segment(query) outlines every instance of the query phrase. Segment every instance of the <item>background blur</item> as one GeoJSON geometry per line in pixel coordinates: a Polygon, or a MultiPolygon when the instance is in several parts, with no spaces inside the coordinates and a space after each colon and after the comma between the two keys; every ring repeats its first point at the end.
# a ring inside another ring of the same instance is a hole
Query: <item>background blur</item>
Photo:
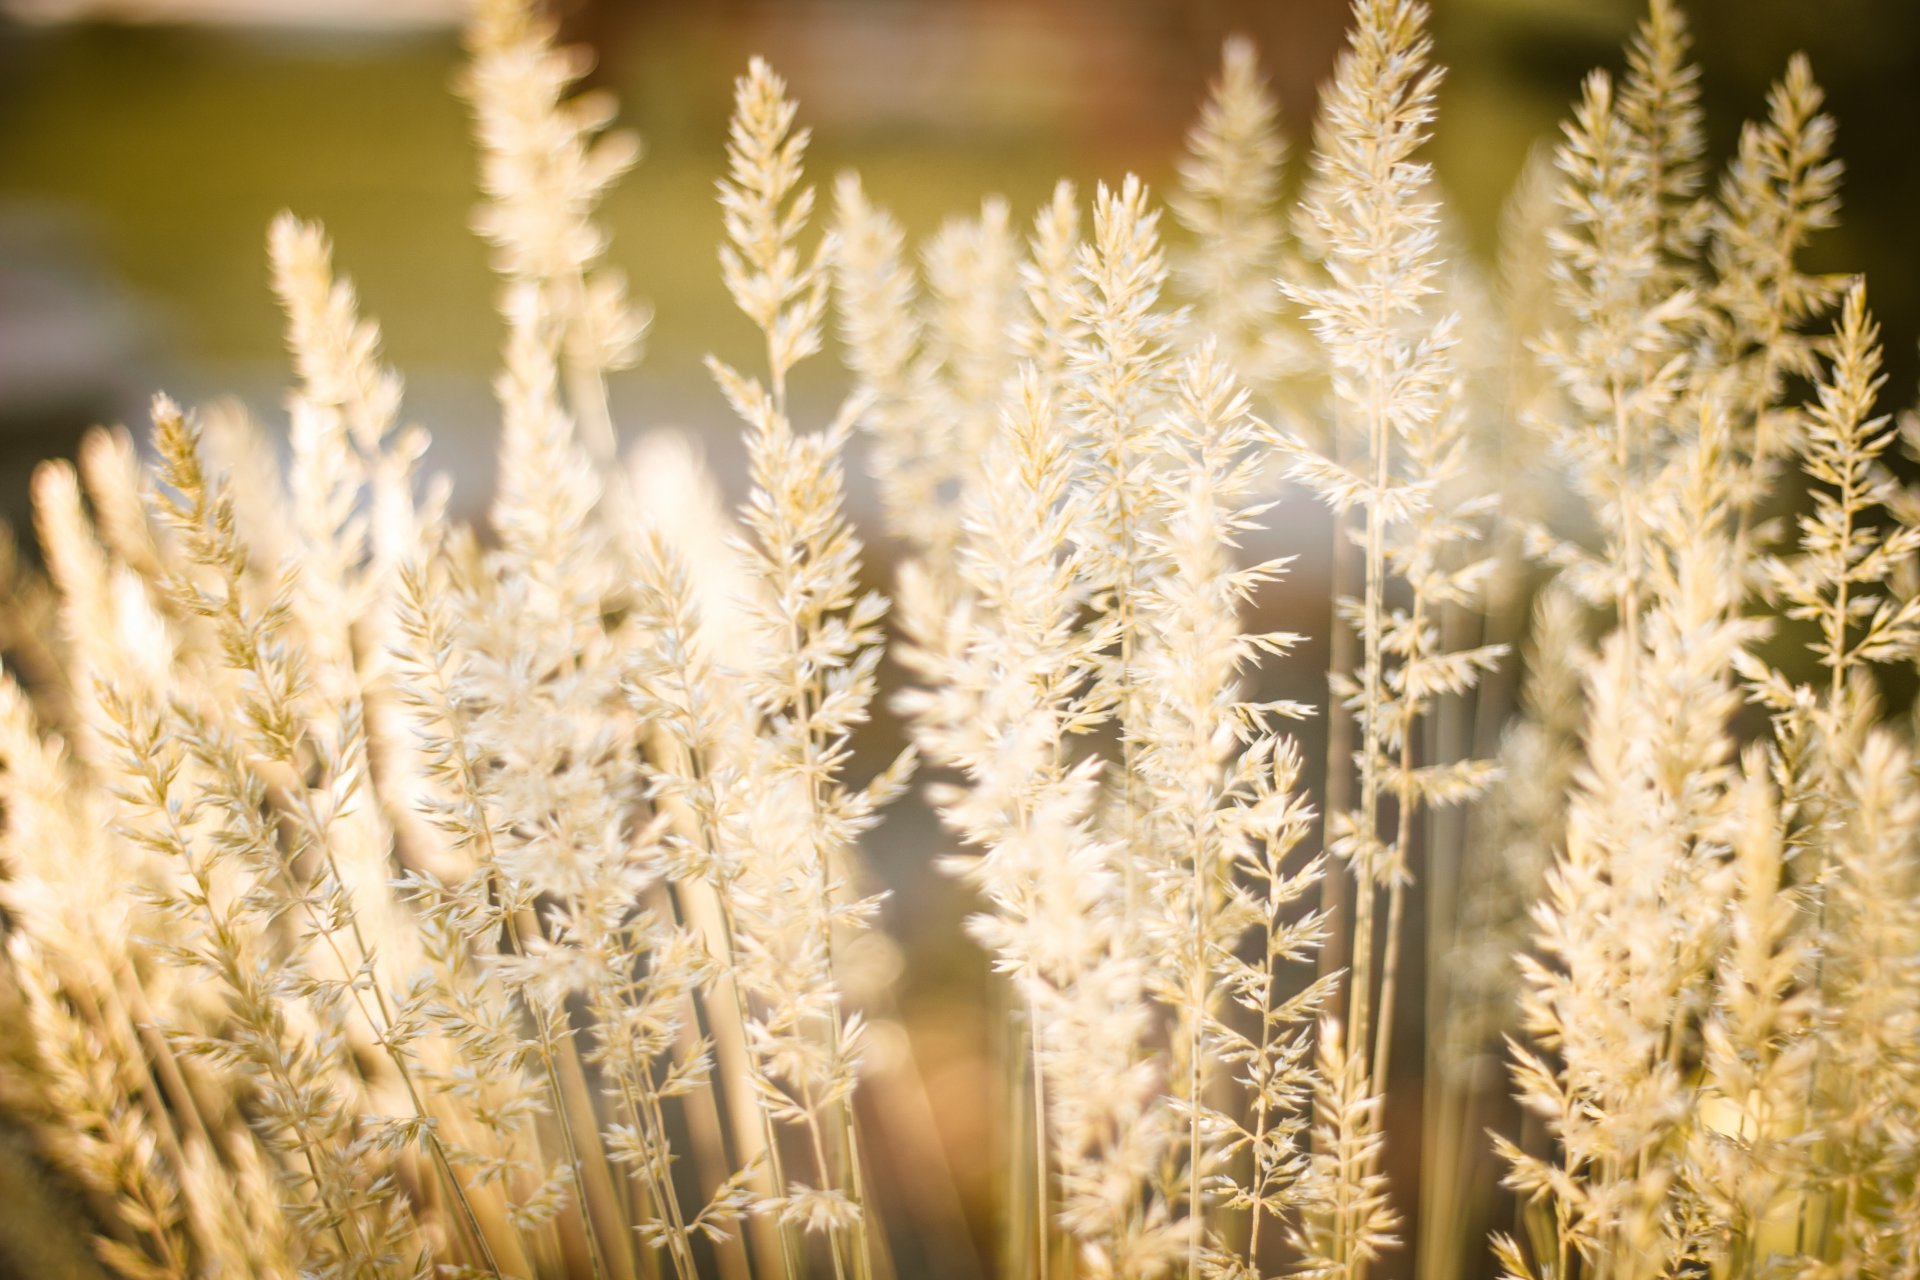
{"type": "MultiPolygon", "coordinates": [[[[474,194],[463,107],[452,95],[460,0],[0,0],[0,500],[13,505],[31,464],[96,420],[132,420],[158,386],[189,399],[229,390],[268,414],[285,384],[279,319],[265,282],[264,228],[280,207],[324,221],[410,387],[409,409],[443,444],[440,462],[483,481],[489,458],[486,378],[498,337],[481,246],[464,231],[474,194]]],[[[719,222],[712,201],[732,78],[757,51],[786,73],[817,136],[811,169],[817,180],[851,164],[916,233],[998,191],[1022,219],[1063,174],[1086,183],[1132,170],[1161,183],[1228,31],[1256,37],[1298,144],[1345,27],[1343,0],[561,0],[569,34],[600,50],[595,79],[616,91],[649,156],[609,203],[613,255],[658,313],[646,361],[617,387],[627,429],[673,423],[700,431],[720,421],[698,358],[748,333],[724,295],[713,262],[719,222]]],[[[1907,0],[1693,0],[1714,148],[1724,154],[1792,50],[1805,48],[1829,94],[1849,168],[1843,229],[1817,246],[1822,267],[1869,270],[1901,399],[1913,383],[1920,310],[1912,221],[1920,205],[1920,166],[1907,161],[1907,135],[1920,124],[1920,4],[1907,0]]],[[[1475,247],[1488,249],[1497,209],[1530,144],[1549,135],[1589,67],[1614,64],[1639,9],[1634,0],[1436,0],[1438,58],[1450,67],[1432,157],[1475,247]]]]}
{"type": "MultiPolygon", "coordinates": [[[[464,108],[449,92],[459,61],[459,0],[0,0],[0,513],[19,524],[30,468],[100,421],[141,426],[147,396],[160,387],[189,402],[232,392],[275,425],[288,376],[264,258],[266,224],[281,207],[323,221],[408,387],[407,415],[434,433],[432,466],[454,473],[470,513],[489,489],[496,419],[487,387],[499,336],[482,246],[465,231],[475,192],[464,108]]],[[[753,359],[749,328],[728,303],[714,262],[720,222],[713,200],[733,76],[758,52],[786,74],[816,135],[809,168],[818,183],[852,165],[916,235],[1000,192],[1022,223],[1062,174],[1089,186],[1133,170],[1162,186],[1227,33],[1243,30],[1258,41],[1299,155],[1318,83],[1329,71],[1345,25],[1345,0],[610,0],[563,0],[566,34],[599,50],[595,82],[615,90],[649,154],[604,210],[617,262],[656,311],[645,362],[615,381],[615,413],[627,435],[667,425],[696,435],[737,497],[733,423],[699,364],[707,351],[753,359]]],[[[1866,271],[1887,338],[1892,404],[1910,403],[1920,331],[1920,169],[1910,150],[1920,119],[1920,1],[1691,0],[1715,158],[1723,157],[1793,50],[1805,49],[1828,93],[1848,168],[1842,229],[1816,244],[1815,268],[1866,271]]],[[[923,813],[888,822],[882,871],[899,888],[887,926],[915,943],[901,998],[959,1196],[900,1204],[904,1274],[977,1276],[969,1236],[985,1244],[995,1212],[994,985],[957,929],[966,894],[926,869],[940,837],[923,813]]],[[[1530,146],[1549,137],[1589,67],[1616,65],[1639,8],[1632,0],[1434,0],[1437,58],[1449,67],[1432,156],[1470,245],[1488,254],[1499,207],[1530,146]]],[[[1308,582],[1296,628],[1324,632],[1325,587],[1308,582]]],[[[800,389],[821,403],[841,384],[830,356],[800,389]]],[[[1310,652],[1295,695],[1322,697],[1310,652]]]]}

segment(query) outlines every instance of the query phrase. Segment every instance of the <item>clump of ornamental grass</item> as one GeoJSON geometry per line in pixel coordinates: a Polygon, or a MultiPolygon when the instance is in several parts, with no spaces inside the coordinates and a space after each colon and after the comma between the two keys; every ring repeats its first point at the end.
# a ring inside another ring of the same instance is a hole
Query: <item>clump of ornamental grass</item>
{"type": "Polygon", "coordinates": [[[751,365],[708,364],[747,441],[746,499],[730,513],[688,449],[652,437],[623,448],[607,378],[637,360],[649,317],[610,264],[596,205],[640,152],[530,3],[488,0],[472,19],[468,74],[485,197],[475,220],[501,281],[500,485],[481,528],[455,521],[392,371],[319,226],[283,215],[268,242],[294,366],[285,461],[243,409],[155,401],[150,443],[100,431],[33,486],[44,580],[7,553],[0,711],[0,886],[9,1010],[0,1099],[87,1206],[95,1258],[120,1277],[895,1276],[900,1204],[952,1201],[895,1007],[863,843],[916,774],[947,835],[925,864],[951,874],[1007,1021],[995,1255],[1017,1277],[1501,1276],[1905,1276],[1920,1253],[1920,819],[1913,730],[1877,674],[1920,653],[1920,498],[1900,484],[1865,285],[1806,272],[1801,250],[1838,216],[1839,164],[1810,66],[1796,57],[1718,179],[1711,174],[1683,14],[1655,0],[1617,76],[1597,71],[1513,200],[1497,283],[1456,250],[1425,147],[1441,74],[1416,0],[1359,0],[1298,176],[1252,46],[1232,40],[1164,204],[1137,177],[1054,193],[1025,223],[997,196],[912,249],[900,223],[845,174],[820,225],[796,103],[760,59],[739,79],[720,190],[720,278],[762,342],[751,365]],[[1331,668],[1318,706],[1272,696],[1301,636],[1256,621],[1295,556],[1266,525],[1276,501],[1327,507],[1331,668]],[[867,587],[843,456],[861,435],[897,568],[897,608],[867,587]],[[890,647],[911,746],[870,776],[852,746],[872,716],[890,647]],[[852,386],[823,416],[787,388],[835,334],[852,386]],[[1325,760],[1296,734],[1325,717],[1325,760]]]}

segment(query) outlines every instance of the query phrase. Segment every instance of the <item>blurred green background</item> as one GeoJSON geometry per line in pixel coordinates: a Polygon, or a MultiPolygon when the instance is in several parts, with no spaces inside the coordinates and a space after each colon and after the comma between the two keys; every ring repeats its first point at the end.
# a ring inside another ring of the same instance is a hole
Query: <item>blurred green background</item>
{"type": "MultiPolygon", "coordinates": [[[[92,421],[135,417],[156,386],[190,398],[230,389],[271,413],[283,382],[279,322],[266,286],[264,227],[282,206],[324,221],[412,390],[411,409],[442,441],[440,464],[485,479],[485,377],[498,338],[481,247],[465,230],[473,197],[464,108],[449,90],[458,65],[457,0],[0,0],[0,89],[0,430],[13,494],[26,467],[92,421]]],[[[788,75],[816,134],[815,177],[852,165],[916,233],[998,191],[1027,213],[1061,173],[1086,183],[1132,170],[1161,181],[1228,31],[1257,38],[1298,141],[1342,34],[1341,0],[742,0],[695,5],[624,0],[565,0],[567,34],[599,49],[595,80],[616,91],[649,156],[609,203],[614,257],[658,312],[647,361],[616,388],[624,427],[719,425],[698,358],[746,337],[713,269],[718,220],[712,201],[731,77],[758,51],[788,75]]],[[[1911,0],[1694,0],[1714,148],[1724,155],[1792,50],[1806,49],[1830,94],[1849,168],[1845,229],[1817,247],[1820,266],[1870,271],[1901,398],[1913,382],[1917,311],[1911,212],[1920,207],[1920,167],[1908,162],[1908,135],[1920,122],[1920,7],[1911,0]]],[[[1450,67],[1433,155],[1462,227],[1486,251],[1499,205],[1530,144],[1549,135],[1588,67],[1614,64],[1638,11],[1632,0],[1439,0],[1434,9],[1438,57],[1450,67]]]]}
{"type": "MultiPolygon", "coordinates": [[[[141,425],[147,396],[161,387],[188,401],[235,392],[276,429],[288,376],[264,258],[266,224],[281,207],[324,222],[408,385],[408,415],[434,432],[433,466],[454,473],[469,512],[490,487],[495,416],[487,387],[499,336],[482,246],[466,231],[475,193],[464,106],[450,92],[460,61],[457,0],[0,0],[0,514],[20,520],[29,470],[99,421],[141,425]]],[[[1297,150],[1346,25],[1344,0],[739,0],[703,4],[562,0],[565,34],[599,51],[593,81],[616,92],[649,154],[606,206],[613,257],[656,311],[645,362],[614,385],[616,415],[628,435],[664,425],[697,435],[737,496],[736,429],[699,364],[707,351],[753,359],[752,333],[728,302],[715,266],[717,178],[732,78],[758,52],[786,74],[816,135],[810,169],[819,182],[852,165],[916,235],[1000,192],[1023,221],[1063,174],[1087,186],[1134,170],[1162,185],[1228,32],[1247,32],[1259,42],[1297,150]]],[[[1690,0],[1715,158],[1724,157],[1793,51],[1805,49],[1828,93],[1848,171],[1844,225],[1815,246],[1816,268],[1867,271],[1888,342],[1892,403],[1911,401],[1920,323],[1920,169],[1911,152],[1920,117],[1920,0],[1690,0]]],[[[1436,56],[1449,67],[1432,154],[1458,223],[1475,253],[1491,254],[1498,211],[1530,147],[1550,137],[1588,68],[1617,65],[1640,7],[1632,0],[1435,0],[1436,56]]],[[[906,1275],[979,1275],[963,1235],[988,1243],[997,1168],[991,1060],[995,990],[976,951],[957,940],[965,892],[925,872],[938,837],[924,811],[906,807],[886,828],[890,880],[912,889],[889,908],[889,928],[915,942],[902,1001],[966,1214],[959,1236],[941,1206],[907,1206],[906,1275]]],[[[49,1211],[10,1191],[0,1218],[0,1273],[11,1223],[43,1224],[49,1211]]],[[[1314,613],[1288,624],[1323,631],[1325,583],[1308,582],[1292,605],[1314,613]]],[[[807,399],[821,404],[841,380],[831,359],[814,361],[807,399]]],[[[1302,653],[1298,696],[1320,699],[1315,654],[1302,653]]]]}

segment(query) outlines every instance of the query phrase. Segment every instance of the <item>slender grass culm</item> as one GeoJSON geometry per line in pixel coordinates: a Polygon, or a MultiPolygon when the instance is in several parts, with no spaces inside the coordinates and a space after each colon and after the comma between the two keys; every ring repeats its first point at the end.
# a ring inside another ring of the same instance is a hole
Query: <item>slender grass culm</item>
{"type": "Polygon", "coordinates": [[[1654,0],[1617,73],[1595,71],[1514,197],[1498,279],[1457,250],[1427,161],[1442,75],[1418,0],[1360,0],[1296,175],[1252,45],[1231,40],[1165,202],[1132,174],[1082,193],[1064,181],[1026,223],[996,196],[916,249],[852,173],[817,208],[799,107],[760,58],[738,79],[716,215],[720,280],[756,335],[753,359],[707,368],[745,436],[746,497],[731,513],[686,449],[622,436],[607,379],[639,358],[651,317],[610,264],[597,204],[641,154],[533,0],[484,0],[467,39],[485,239],[500,283],[499,484],[481,528],[457,521],[323,229],[283,214],[267,244],[295,373],[283,451],[239,408],[154,399],[150,440],[102,430],[33,481],[39,569],[8,547],[0,735],[0,920],[5,937],[0,1103],[82,1208],[94,1266],[120,1278],[911,1278],[933,1215],[989,1248],[951,1273],[1110,1280],[1505,1276],[1511,1280],[1916,1276],[1920,1258],[1920,753],[1901,668],[1920,660],[1920,499],[1894,465],[1920,428],[1882,406],[1881,340],[1863,280],[1809,274],[1799,256],[1840,209],[1835,130],[1806,59],[1794,58],[1722,172],[1712,172],[1684,13],[1654,0]],[[981,1144],[1000,1171],[991,1193],[958,1196],[914,1052],[918,1028],[887,992],[895,968],[870,853],[915,777],[943,835],[915,835],[990,968],[1002,1083],[981,1144]],[[1327,510],[1331,671],[1307,671],[1269,606],[1294,557],[1266,521],[1275,502],[1327,510]],[[895,601],[870,591],[844,456],[870,459],[895,601]],[[833,351],[849,376],[837,410],[791,391],[796,366],[833,351]],[[868,766],[883,679],[912,745],[868,766]]]}

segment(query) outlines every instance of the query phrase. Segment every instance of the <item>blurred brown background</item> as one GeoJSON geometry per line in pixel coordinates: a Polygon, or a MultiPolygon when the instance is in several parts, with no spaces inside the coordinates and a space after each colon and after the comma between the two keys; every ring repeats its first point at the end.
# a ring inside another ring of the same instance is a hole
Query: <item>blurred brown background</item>
{"type": "MultiPolygon", "coordinates": [[[[458,0],[0,0],[0,514],[19,521],[29,469],[97,421],[140,423],[147,395],[162,387],[189,401],[232,391],[273,425],[287,379],[263,253],[267,220],[281,207],[324,221],[408,385],[408,414],[435,433],[434,466],[455,473],[471,511],[489,487],[495,419],[487,387],[499,335],[482,247],[464,230],[475,195],[464,108],[449,91],[459,63],[458,0]]],[[[645,363],[614,386],[623,431],[675,426],[700,436],[734,493],[732,423],[699,365],[708,350],[751,357],[748,327],[728,303],[714,264],[719,218],[713,202],[732,78],[756,52],[787,74],[815,135],[811,169],[817,181],[852,165],[917,234],[999,192],[1023,220],[1063,174],[1087,185],[1134,170],[1162,184],[1227,33],[1245,31],[1259,42],[1299,154],[1318,83],[1328,73],[1347,18],[1344,0],[738,0],[704,4],[568,0],[559,7],[570,36],[599,50],[595,80],[617,92],[649,155],[608,204],[612,254],[657,313],[645,363]]],[[[1920,246],[1911,232],[1920,192],[1911,136],[1920,123],[1920,4],[1913,0],[1691,0],[1715,154],[1723,157],[1793,50],[1806,49],[1829,95],[1849,169],[1843,229],[1816,246],[1817,268],[1867,271],[1886,332],[1894,403],[1908,404],[1920,365],[1920,246]]],[[[969,1237],[989,1255],[998,1162],[993,1062],[997,988],[956,927],[967,896],[926,868],[940,838],[925,812],[906,808],[883,830],[882,873],[899,888],[886,923],[914,945],[901,996],[964,1214],[900,1181],[902,1275],[981,1275],[969,1237]]],[[[1435,0],[1436,53],[1450,69],[1432,158],[1474,250],[1490,252],[1497,212],[1530,146],[1549,137],[1589,67],[1615,65],[1639,9],[1633,0],[1435,0]]],[[[1299,630],[1324,632],[1325,586],[1298,586],[1299,630]]],[[[1288,695],[1322,699],[1321,657],[1307,652],[1288,695]]],[[[841,382],[831,359],[813,362],[810,398],[822,402],[841,382]]]]}

